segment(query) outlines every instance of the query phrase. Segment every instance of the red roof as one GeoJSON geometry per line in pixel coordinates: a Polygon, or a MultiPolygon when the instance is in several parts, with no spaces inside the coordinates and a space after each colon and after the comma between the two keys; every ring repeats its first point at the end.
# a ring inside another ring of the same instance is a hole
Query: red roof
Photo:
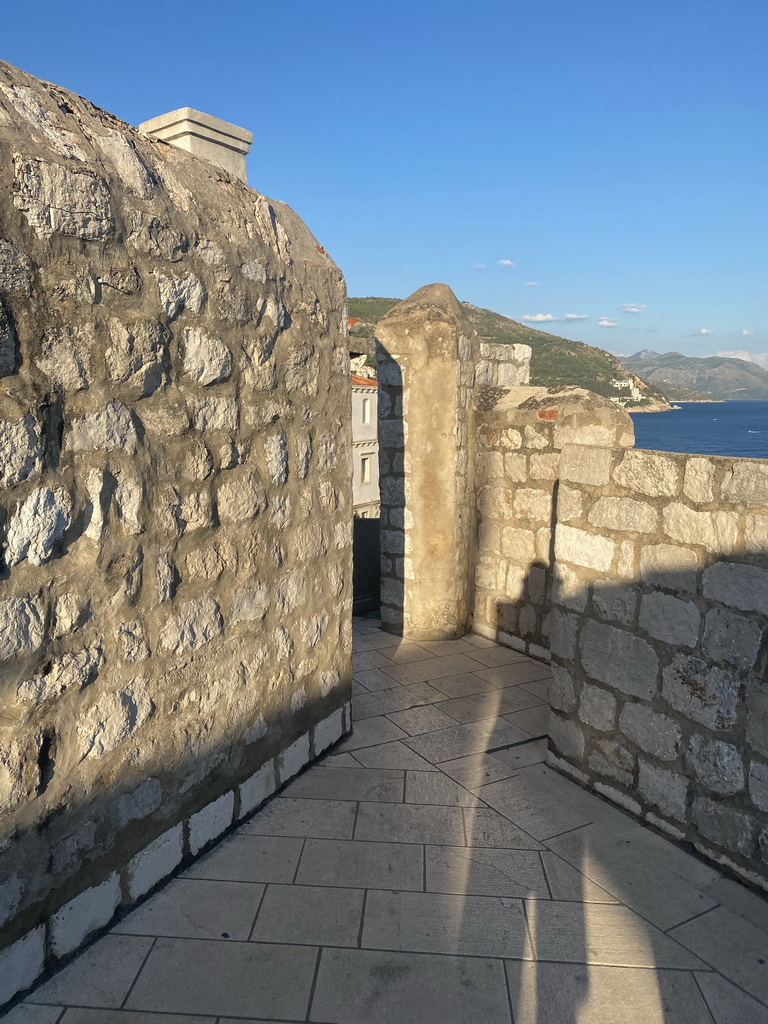
{"type": "Polygon", "coordinates": [[[360,318],[352,317],[348,317],[348,326],[351,327],[356,324],[360,322],[362,322],[360,318]]]}
{"type": "Polygon", "coordinates": [[[351,375],[352,385],[355,386],[366,386],[377,387],[377,382],[378,381],[363,377],[353,372],[351,375]]]}

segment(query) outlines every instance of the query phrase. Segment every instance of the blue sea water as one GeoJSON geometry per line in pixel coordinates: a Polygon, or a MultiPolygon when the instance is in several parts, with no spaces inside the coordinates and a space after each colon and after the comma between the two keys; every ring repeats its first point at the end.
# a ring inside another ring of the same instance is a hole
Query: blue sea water
{"type": "Polygon", "coordinates": [[[675,452],[756,458],[768,458],[768,401],[732,401],[720,403],[681,403],[680,409],[659,413],[631,413],[635,428],[635,448],[675,452]]]}

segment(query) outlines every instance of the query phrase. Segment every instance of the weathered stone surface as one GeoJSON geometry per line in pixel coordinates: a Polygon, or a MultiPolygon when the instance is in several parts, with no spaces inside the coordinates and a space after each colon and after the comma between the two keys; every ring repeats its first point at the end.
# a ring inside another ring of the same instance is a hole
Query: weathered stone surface
{"type": "Polygon", "coordinates": [[[692,810],[693,820],[701,835],[715,844],[733,852],[749,857],[754,853],[755,843],[755,825],[748,814],[700,796],[694,799],[692,810]]]}
{"type": "Polygon", "coordinates": [[[748,786],[750,796],[754,804],[762,811],[768,811],[768,766],[764,763],[756,761],[751,761],[749,768],[748,786]]]}
{"type": "Polygon", "coordinates": [[[581,630],[579,645],[582,665],[587,676],[629,695],[650,698],[657,690],[658,659],[652,647],[643,640],[621,629],[591,620],[581,630]]]}
{"type": "Polygon", "coordinates": [[[731,607],[746,611],[764,611],[768,606],[768,570],[754,565],[724,562],[719,562],[709,567],[703,574],[703,590],[705,597],[731,607]]]}
{"type": "Polygon", "coordinates": [[[120,827],[124,827],[132,821],[146,818],[160,808],[163,796],[163,790],[159,778],[149,778],[132,791],[120,795],[116,803],[116,812],[120,827]]]}
{"type": "Polygon", "coordinates": [[[183,362],[185,374],[202,386],[216,384],[228,379],[232,371],[232,356],[228,348],[218,339],[209,335],[200,326],[184,329],[184,351],[183,362]]]}
{"type": "Polygon", "coordinates": [[[119,401],[114,401],[98,412],[91,413],[73,421],[65,441],[65,446],[74,452],[82,452],[98,450],[110,451],[116,449],[122,450],[129,454],[135,454],[138,446],[138,437],[133,417],[129,409],[119,401]]]}
{"type": "Polygon", "coordinates": [[[224,627],[218,602],[211,597],[202,597],[187,602],[179,609],[178,613],[169,620],[160,633],[160,645],[173,653],[196,650],[224,632],[224,627]]]}
{"type": "Polygon", "coordinates": [[[688,718],[710,728],[717,729],[727,728],[735,721],[739,695],[739,682],[732,674],[695,657],[682,654],[675,657],[671,664],[662,671],[662,695],[669,704],[688,718]]]}
{"type": "Polygon", "coordinates": [[[15,189],[13,197],[14,206],[23,213],[29,224],[41,238],[47,238],[56,233],[73,236],[86,240],[96,240],[109,237],[114,231],[109,191],[105,182],[87,167],[76,164],[65,166],[38,159],[29,159],[14,153],[15,189]]]}
{"type": "Polygon", "coordinates": [[[596,750],[588,756],[587,762],[592,771],[604,777],[606,776],[628,787],[632,786],[635,758],[622,744],[609,739],[597,741],[596,750]]]}
{"type": "Polygon", "coordinates": [[[535,536],[532,531],[510,527],[506,527],[501,532],[501,544],[500,549],[503,556],[526,564],[534,560],[535,554],[535,536]]]}
{"type": "Polygon", "coordinates": [[[664,509],[662,514],[664,531],[672,539],[683,544],[695,544],[705,547],[708,553],[729,553],[734,550],[738,537],[738,515],[732,511],[696,512],[680,502],[673,502],[664,509]]]}
{"type": "Polygon", "coordinates": [[[45,701],[59,696],[68,689],[73,688],[81,690],[96,678],[104,660],[102,646],[97,643],[76,652],[66,654],[50,663],[45,673],[34,677],[21,683],[17,690],[17,699],[21,702],[37,705],[45,701]]]}
{"type": "Polygon", "coordinates": [[[123,623],[120,627],[119,636],[123,658],[130,663],[144,661],[149,657],[150,653],[142,623],[138,619],[123,623]]]}
{"type": "Polygon", "coordinates": [[[592,485],[598,485],[607,484],[610,478],[610,471],[612,459],[611,449],[589,447],[578,445],[566,445],[562,451],[560,467],[560,476],[562,480],[577,483],[592,485]]]}
{"type": "Polygon", "coordinates": [[[126,325],[116,318],[112,318],[109,328],[111,342],[105,353],[106,366],[111,379],[118,384],[125,384],[140,396],[148,396],[167,383],[170,365],[168,346],[170,333],[158,320],[143,318],[126,325]]]}
{"type": "Polygon", "coordinates": [[[742,759],[735,746],[700,734],[694,734],[690,739],[687,755],[687,761],[694,774],[707,789],[721,795],[732,795],[744,789],[744,767],[742,759]]]}
{"type": "Polygon", "coordinates": [[[583,611],[586,607],[588,596],[588,584],[580,579],[578,575],[566,565],[558,562],[555,567],[554,593],[553,598],[554,602],[576,611],[583,611]]]}
{"type": "Polygon", "coordinates": [[[30,414],[26,414],[16,423],[0,419],[0,486],[10,488],[27,479],[34,479],[40,474],[44,452],[42,447],[39,427],[34,417],[30,414]]]}
{"type": "Polygon", "coordinates": [[[663,761],[674,761],[679,754],[681,741],[681,730],[677,723],[667,716],[657,713],[642,703],[627,703],[620,712],[619,725],[622,732],[645,752],[663,761]]]}
{"type": "Polygon", "coordinates": [[[753,554],[761,554],[768,550],[768,515],[763,515],[747,514],[745,525],[745,548],[748,553],[753,554]]]}
{"type": "Polygon", "coordinates": [[[40,353],[35,359],[36,364],[50,380],[55,387],[76,391],[89,388],[92,380],[92,353],[95,347],[95,336],[91,324],[83,326],[54,328],[46,331],[43,337],[40,353]]]}
{"type": "Polygon", "coordinates": [[[210,397],[197,400],[194,407],[194,422],[196,429],[203,433],[210,431],[218,430],[231,432],[236,430],[238,425],[238,406],[235,398],[216,398],[210,397]]]}
{"type": "Polygon", "coordinates": [[[593,608],[601,619],[608,621],[617,621],[623,624],[628,625],[636,621],[639,592],[635,587],[619,584],[603,584],[595,583],[592,592],[592,598],[593,608]]]}
{"type": "Polygon", "coordinates": [[[557,522],[568,522],[573,519],[582,517],[583,508],[583,495],[581,491],[576,488],[572,488],[561,484],[557,493],[557,522]]]}
{"type": "Polygon", "coordinates": [[[699,562],[697,554],[690,549],[668,544],[644,545],[640,552],[640,569],[641,577],[644,581],[675,590],[696,591],[696,572],[699,562]]]}
{"type": "Polygon", "coordinates": [[[579,706],[579,717],[586,724],[600,731],[607,731],[612,729],[614,724],[617,704],[615,697],[607,691],[599,687],[585,684],[582,688],[579,706]]]}
{"type": "Polygon", "coordinates": [[[0,659],[7,660],[38,650],[42,645],[45,631],[43,609],[39,599],[30,595],[23,598],[8,598],[0,601],[0,659]]]}
{"type": "Polygon", "coordinates": [[[714,465],[709,459],[692,457],[686,460],[683,490],[686,497],[694,503],[707,503],[713,501],[714,465]]]}
{"type": "Polygon", "coordinates": [[[265,459],[268,471],[274,484],[283,485],[288,477],[288,452],[285,434],[281,433],[267,437],[264,442],[265,459]]]}
{"type": "Polygon", "coordinates": [[[610,569],[615,554],[616,546],[610,539],[562,524],[558,524],[555,533],[555,557],[560,560],[604,572],[610,569]]]}
{"type": "Polygon", "coordinates": [[[573,661],[576,653],[576,638],[580,620],[578,616],[565,611],[559,608],[553,608],[550,618],[550,648],[551,652],[566,661],[573,661]]]}
{"type": "Polygon", "coordinates": [[[205,288],[201,281],[192,274],[187,274],[184,278],[171,274],[156,273],[155,277],[157,282],[161,307],[166,317],[170,320],[175,319],[182,311],[186,310],[195,315],[199,313],[207,298],[205,288]]]}
{"type": "Polygon", "coordinates": [[[697,646],[701,616],[698,607],[692,601],[684,601],[667,594],[653,593],[643,595],[640,605],[639,626],[653,637],[671,644],[693,648],[697,646]]]}
{"type": "Polygon", "coordinates": [[[108,693],[85,715],[78,728],[81,745],[80,754],[81,758],[99,758],[115,748],[124,740],[143,725],[154,711],[154,705],[147,692],[145,682],[136,679],[133,684],[117,692],[108,693]]]}
{"type": "Polygon", "coordinates": [[[552,667],[552,678],[549,688],[549,698],[552,708],[568,713],[573,712],[577,705],[576,690],[572,671],[553,662],[552,667]]]}
{"type": "Polygon", "coordinates": [[[742,615],[722,609],[712,609],[706,613],[702,650],[715,661],[725,662],[744,670],[750,670],[754,665],[762,643],[763,631],[757,622],[742,615]]]}
{"type": "Polygon", "coordinates": [[[650,805],[656,807],[666,816],[678,821],[685,821],[688,782],[685,777],[677,773],[657,767],[640,759],[638,763],[638,793],[650,805]]]}
{"type": "Polygon", "coordinates": [[[241,522],[251,520],[267,507],[266,493],[256,471],[243,467],[228,472],[219,488],[217,495],[218,514],[221,521],[241,522]]]}
{"type": "Polygon", "coordinates": [[[14,566],[26,558],[32,565],[39,566],[45,563],[51,556],[57,543],[71,523],[72,504],[69,495],[61,488],[40,487],[34,490],[16,510],[9,524],[6,542],[5,556],[8,566],[14,566]]]}
{"type": "Polygon", "coordinates": [[[236,592],[234,599],[233,612],[233,622],[244,621],[259,621],[263,619],[269,606],[270,594],[268,586],[264,585],[256,585],[247,589],[236,592]]]}
{"type": "Polygon", "coordinates": [[[613,473],[613,478],[617,484],[630,490],[654,497],[674,497],[676,492],[679,480],[679,470],[674,460],[658,453],[639,450],[630,450],[625,453],[613,473]]]}
{"type": "Polygon", "coordinates": [[[154,180],[144,164],[136,152],[134,145],[123,135],[117,132],[110,132],[105,135],[96,136],[96,144],[109,161],[116,169],[123,184],[135,195],[144,199],[151,199],[154,193],[154,180]]]}
{"type": "Polygon", "coordinates": [[[730,470],[726,472],[725,478],[722,485],[722,494],[727,500],[750,508],[768,506],[768,467],[765,462],[744,460],[735,462],[730,470]]]}
{"type": "Polygon", "coordinates": [[[0,297],[0,377],[8,376],[14,373],[18,360],[18,339],[12,316],[0,297]]]}
{"type": "Polygon", "coordinates": [[[579,761],[583,760],[585,743],[583,732],[577,722],[560,718],[557,714],[551,714],[549,721],[549,734],[550,740],[555,749],[561,756],[579,761]]]}
{"type": "Polygon", "coordinates": [[[602,497],[597,500],[589,511],[588,520],[592,525],[622,532],[630,531],[647,533],[655,531],[658,517],[656,510],[647,503],[630,498],[608,497],[602,497]]]}
{"type": "Polygon", "coordinates": [[[156,564],[156,573],[158,600],[162,603],[169,600],[174,596],[176,587],[178,582],[178,576],[175,565],[170,556],[166,554],[159,557],[156,564]]]}

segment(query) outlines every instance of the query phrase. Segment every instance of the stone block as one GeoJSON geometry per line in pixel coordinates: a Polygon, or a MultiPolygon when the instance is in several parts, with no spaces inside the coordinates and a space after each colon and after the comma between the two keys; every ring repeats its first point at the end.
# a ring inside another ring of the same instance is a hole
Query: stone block
{"type": "Polygon", "coordinates": [[[224,632],[223,621],[218,603],[214,598],[208,596],[191,600],[182,605],[177,613],[166,624],[160,632],[160,646],[173,653],[196,650],[224,632]]]}
{"type": "Polygon", "coordinates": [[[616,708],[617,704],[615,696],[600,687],[584,684],[581,690],[581,695],[579,705],[579,719],[599,731],[608,731],[613,729],[616,715],[616,708]]]}
{"type": "Polygon", "coordinates": [[[126,324],[113,317],[109,325],[110,344],[105,353],[105,361],[110,378],[117,384],[127,386],[138,396],[145,397],[150,395],[167,382],[170,363],[168,348],[170,333],[158,320],[145,318],[126,324]]]}
{"type": "Polygon", "coordinates": [[[71,236],[90,241],[109,238],[114,232],[110,195],[106,182],[85,165],[76,160],[71,167],[34,158],[27,158],[14,153],[15,187],[13,197],[13,205],[23,213],[28,223],[40,238],[48,238],[55,234],[71,236]]]}
{"type": "Polygon", "coordinates": [[[576,572],[567,566],[557,562],[554,568],[554,588],[553,601],[575,611],[583,611],[586,607],[589,588],[588,584],[580,579],[576,572]]]}
{"type": "Polygon", "coordinates": [[[116,814],[120,829],[123,829],[133,821],[142,820],[157,811],[161,805],[163,797],[163,787],[158,778],[149,778],[131,791],[120,795],[116,802],[116,814]]]}
{"type": "Polygon", "coordinates": [[[731,744],[700,734],[695,734],[690,738],[686,761],[697,779],[710,791],[720,795],[733,795],[744,790],[744,764],[737,748],[731,744]]]}
{"type": "Polygon", "coordinates": [[[666,715],[660,714],[643,704],[637,703],[626,703],[620,713],[619,722],[620,731],[645,752],[663,761],[674,761],[679,754],[681,741],[681,730],[677,723],[666,715]]]}
{"type": "Polygon", "coordinates": [[[571,520],[582,516],[584,497],[582,491],[561,484],[557,493],[557,522],[567,522],[571,520]]]}
{"type": "Polygon", "coordinates": [[[131,859],[128,864],[127,871],[128,896],[131,901],[137,900],[148,892],[157,884],[172,873],[181,862],[183,855],[183,825],[180,823],[161,835],[131,859]]]}
{"type": "Polygon", "coordinates": [[[100,411],[87,414],[80,418],[74,419],[64,441],[64,449],[77,453],[101,450],[102,451],[121,450],[133,456],[138,448],[138,436],[133,416],[129,409],[120,401],[113,401],[100,411]]]}
{"type": "Polygon", "coordinates": [[[60,328],[53,328],[45,331],[39,352],[34,361],[38,367],[58,389],[63,389],[73,392],[89,388],[92,382],[92,353],[96,346],[92,325],[74,326],[68,325],[60,328]]]}
{"type": "Polygon", "coordinates": [[[639,817],[642,809],[640,804],[626,794],[612,786],[599,782],[594,784],[594,791],[621,807],[634,816],[639,817]]]}
{"type": "Polygon", "coordinates": [[[670,595],[657,592],[643,595],[640,606],[639,623],[640,627],[656,639],[678,646],[693,648],[697,646],[701,616],[697,605],[689,601],[684,601],[670,595]]]}
{"type": "Polygon", "coordinates": [[[761,646],[763,631],[757,622],[742,615],[722,609],[712,609],[706,614],[702,650],[715,661],[728,663],[747,672],[754,666],[761,646]]]}
{"type": "Polygon", "coordinates": [[[332,714],[314,726],[313,735],[314,752],[316,757],[341,738],[344,733],[343,709],[339,708],[332,714]]]}
{"type": "Polygon", "coordinates": [[[40,475],[44,453],[41,441],[41,431],[36,419],[30,414],[26,414],[15,423],[0,419],[0,487],[11,488],[28,479],[34,479],[40,475]]]}
{"type": "Polygon", "coordinates": [[[652,647],[643,640],[624,630],[591,620],[582,629],[579,642],[582,666],[588,676],[626,694],[651,699],[657,689],[658,659],[652,647]]]}
{"type": "Polygon", "coordinates": [[[572,713],[576,708],[577,702],[576,689],[572,671],[553,662],[552,667],[552,677],[549,687],[549,700],[552,707],[566,713],[572,713]]]}
{"type": "Polygon", "coordinates": [[[532,531],[508,527],[504,527],[501,532],[501,552],[503,557],[526,563],[533,561],[535,557],[535,535],[532,531]]]}
{"type": "Polygon", "coordinates": [[[299,738],[279,755],[278,759],[280,783],[283,784],[294,776],[310,762],[310,753],[309,732],[299,738]]]}
{"type": "Polygon", "coordinates": [[[692,720],[713,729],[728,729],[736,720],[740,687],[739,681],[730,673],[700,659],[684,654],[678,654],[662,672],[662,696],[673,708],[692,720]]]}
{"type": "Polygon", "coordinates": [[[39,650],[43,643],[45,629],[43,608],[39,599],[31,596],[21,598],[16,597],[0,600],[0,660],[7,660],[39,650]]]}
{"type": "Polygon", "coordinates": [[[237,399],[229,397],[204,397],[196,400],[194,404],[193,417],[196,429],[203,433],[210,431],[221,431],[232,432],[237,430],[239,416],[237,399]]]}
{"type": "Polygon", "coordinates": [[[629,450],[623,456],[613,473],[614,482],[625,488],[653,497],[675,497],[680,475],[678,466],[673,459],[656,452],[637,450],[629,450]]]}
{"type": "Polygon", "coordinates": [[[234,792],[227,792],[201,809],[189,818],[189,846],[190,852],[194,857],[208,844],[223,834],[232,823],[234,808],[234,792]]]}
{"type": "Polygon", "coordinates": [[[763,515],[747,514],[745,524],[745,550],[750,554],[763,554],[768,548],[768,515],[763,515]]]}
{"type": "Polygon", "coordinates": [[[0,952],[0,1006],[7,1002],[17,994],[31,986],[43,971],[45,955],[45,927],[40,925],[0,952]]]}
{"type": "Polygon", "coordinates": [[[768,764],[752,760],[749,767],[748,785],[749,793],[753,803],[761,810],[768,812],[768,764]]]}
{"type": "Polygon", "coordinates": [[[263,485],[256,471],[241,467],[226,473],[217,493],[217,502],[219,518],[224,522],[248,522],[264,511],[267,505],[267,496],[263,485]]]}
{"type": "Polygon", "coordinates": [[[591,770],[604,777],[608,777],[628,787],[632,787],[635,762],[634,755],[621,744],[606,738],[597,742],[595,750],[588,756],[588,764],[591,770]]]}
{"type": "Polygon", "coordinates": [[[647,503],[626,497],[601,497],[592,505],[588,515],[588,521],[595,526],[623,532],[627,531],[645,533],[653,532],[656,528],[658,519],[658,514],[654,508],[647,503]]]}
{"type": "Polygon", "coordinates": [[[201,327],[184,328],[183,337],[183,368],[185,375],[201,386],[208,386],[227,380],[231,375],[233,362],[231,353],[225,344],[218,339],[210,335],[201,327]]]}
{"type": "Polygon", "coordinates": [[[756,823],[750,814],[716,802],[703,796],[696,796],[692,808],[692,819],[699,833],[705,838],[717,845],[747,858],[754,857],[756,823]]]}
{"type": "Polygon", "coordinates": [[[558,476],[560,461],[560,453],[546,453],[544,454],[534,454],[530,456],[529,469],[529,474],[532,479],[554,481],[558,476]]]}
{"type": "Polygon", "coordinates": [[[680,502],[671,502],[662,512],[664,532],[672,539],[682,544],[695,544],[706,548],[708,554],[729,553],[735,549],[738,538],[738,516],[736,512],[718,511],[695,511],[680,502]]]}
{"type": "Polygon", "coordinates": [[[662,814],[679,822],[684,822],[686,815],[686,803],[688,788],[688,781],[683,775],[664,769],[656,767],[640,759],[638,763],[638,793],[646,803],[658,808],[662,814]]]}
{"type": "Polygon", "coordinates": [[[603,621],[616,621],[626,626],[636,622],[639,592],[636,588],[623,584],[601,584],[597,582],[592,587],[592,603],[594,609],[603,621]]]}
{"type": "Polygon", "coordinates": [[[613,454],[611,449],[602,447],[589,447],[569,444],[564,447],[561,454],[560,471],[560,479],[567,482],[591,485],[603,485],[609,482],[613,454]]]}
{"type": "Polygon", "coordinates": [[[557,753],[566,758],[570,758],[579,762],[583,761],[585,744],[584,735],[580,725],[575,721],[562,719],[556,714],[551,714],[549,721],[549,738],[557,753]]]}
{"type": "Polygon", "coordinates": [[[691,501],[698,504],[707,503],[713,501],[714,465],[709,459],[692,457],[686,460],[685,467],[683,493],[691,501]]]}
{"type": "Polygon", "coordinates": [[[553,608],[550,618],[550,647],[551,653],[566,661],[574,661],[576,653],[576,642],[577,632],[581,622],[580,617],[558,608],[553,608]]]}
{"type": "Polygon", "coordinates": [[[768,607],[768,570],[753,565],[728,562],[717,562],[703,572],[703,593],[707,598],[744,611],[755,611],[764,613],[768,607]]]}
{"type": "Polygon", "coordinates": [[[91,933],[107,925],[113,916],[121,900],[119,876],[114,872],[103,882],[80,893],[51,917],[49,923],[49,939],[52,953],[58,957],[62,957],[78,948],[91,933]]]}
{"type": "Polygon", "coordinates": [[[504,453],[504,476],[508,482],[525,482],[528,478],[527,457],[521,454],[504,453]]]}
{"type": "Polygon", "coordinates": [[[240,808],[238,819],[241,819],[252,812],[270,796],[276,791],[276,776],[274,760],[270,760],[239,786],[240,808]]]}
{"type": "Polygon", "coordinates": [[[603,572],[607,572],[611,567],[616,551],[616,544],[610,539],[562,524],[558,524],[555,531],[555,559],[603,572]]]}
{"type": "Polygon", "coordinates": [[[747,710],[746,717],[746,736],[749,743],[754,749],[768,758],[768,691],[764,683],[758,685],[754,684],[747,688],[746,701],[747,710]]]}
{"type": "Polygon", "coordinates": [[[668,544],[644,545],[640,551],[640,574],[643,581],[674,590],[696,591],[697,571],[699,560],[698,555],[690,549],[668,544]]]}
{"type": "Polygon", "coordinates": [[[538,522],[550,520],[552,503],[551,493],[547,490],[528,488],[520,488],[515,492],[514,503],[515,515],[522,520],[538,522]]]}
{"type": "Polygon", "coordinates": [[[750,508],[768,506],[768,467],[765,462],[745,461],[734,462],[731,469],[726,472],[721,488],[721,493],[728,501],[750,508]]]}

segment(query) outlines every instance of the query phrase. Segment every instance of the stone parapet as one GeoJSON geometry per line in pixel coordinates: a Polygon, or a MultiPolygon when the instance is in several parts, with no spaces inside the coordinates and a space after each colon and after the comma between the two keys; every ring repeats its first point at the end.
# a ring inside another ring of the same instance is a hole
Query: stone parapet
{"type": "Polygon", "coordinates": [[[143,122],[139,126],[139,130],[148,136],[159,139],[219,166],[243,181],[247,183],[246,158],[253,142],[253,134],[245,129],[189,107],[183,107],[143,122]]]}

